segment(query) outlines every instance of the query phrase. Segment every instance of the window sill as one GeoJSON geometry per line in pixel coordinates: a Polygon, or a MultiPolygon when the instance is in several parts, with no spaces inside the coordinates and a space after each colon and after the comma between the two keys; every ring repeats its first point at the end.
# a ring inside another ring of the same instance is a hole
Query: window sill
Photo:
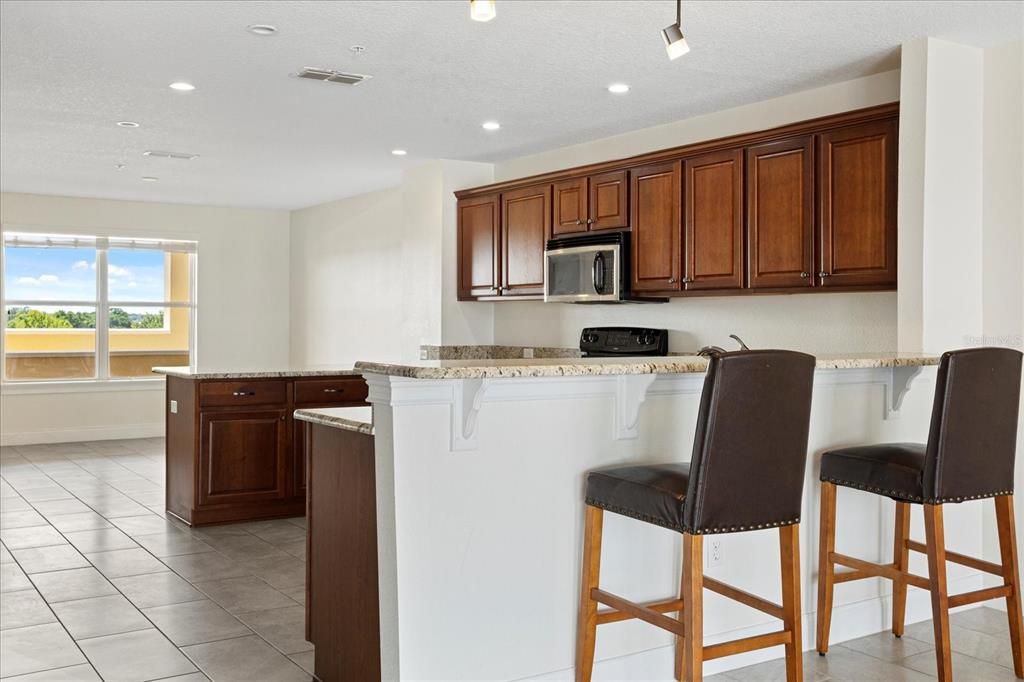
{"type": "Polygon", "coordinates": [[[80,393],[92,393],[163,390],[165,383],[164,377],[112,380],[67,380],[11,382],[3,382],[0,386],[0,393],[6,396],[13,395],[30,395],[80,393]]]}

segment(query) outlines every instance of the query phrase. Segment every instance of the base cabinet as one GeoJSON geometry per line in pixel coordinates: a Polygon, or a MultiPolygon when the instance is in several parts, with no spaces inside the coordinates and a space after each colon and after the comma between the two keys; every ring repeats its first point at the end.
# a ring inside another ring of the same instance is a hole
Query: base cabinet
{"type": "Polygon", "coordinates": [[[316,378],[232,379],[201,379],[167,376],[166,418],[167,440],[167,511],[191,525],[196,525],[302,515],[305,511],[306,482],[303,433],[291,416],[298,407],[339,407],[365,405],[367,386],[361,376],[348,374],[316,378]]]}

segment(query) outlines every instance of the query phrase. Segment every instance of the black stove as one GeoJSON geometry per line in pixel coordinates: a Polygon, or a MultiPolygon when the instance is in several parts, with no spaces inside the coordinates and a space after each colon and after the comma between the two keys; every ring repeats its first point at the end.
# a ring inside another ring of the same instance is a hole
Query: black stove
{"type": "Polygon", "coordinates": [[[665,356],[668,351],[668,330],[632,327],[591,327],[582,329],[580,340],[580,347],[583,357],[665,356]]]}

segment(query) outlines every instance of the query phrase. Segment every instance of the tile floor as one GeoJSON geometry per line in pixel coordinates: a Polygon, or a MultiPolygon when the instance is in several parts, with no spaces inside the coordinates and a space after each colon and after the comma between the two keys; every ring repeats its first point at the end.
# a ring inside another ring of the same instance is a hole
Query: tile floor
{"type": "MultiPolygon", "coordinates": [[[[0,678],[7,680],[137,680],[282,682],[310,679],[314,647],[304,639],[304,518],[190,529],[164,516],[163,439],[0,447],[0,678]]],[[[810,682],[923,681],[936,679],[930,621],[909,626],[901,641],[882,633],[832,647],[829,656],[805,655],[805,679],[810,682]]],[[[984,608],[952,614],[955,677],[960,682],[1014,681],[1005,613],[984,608]]],[[[778,660],[707,678],[716,682],[754,682],[784,680],[783,663],[778,660]]]]}

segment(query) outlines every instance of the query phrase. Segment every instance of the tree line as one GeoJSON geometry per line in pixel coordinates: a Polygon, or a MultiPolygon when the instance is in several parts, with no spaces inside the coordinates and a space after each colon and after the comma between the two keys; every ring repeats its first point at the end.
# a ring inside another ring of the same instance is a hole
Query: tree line
{"type": "MultiPolygon", "coordinates": [[[[19,329],[38,329],[59,328],[96,329],[96,313],[59,310],[52,313],[24,307],[14,307],[7,310],[7,327],[19,329]]],[[[110,308],[109,327],[113,329],[145,329],[164,328],[164,316],[163,311],[156,313],[130,313],[120,308],[110,308]]]]}

